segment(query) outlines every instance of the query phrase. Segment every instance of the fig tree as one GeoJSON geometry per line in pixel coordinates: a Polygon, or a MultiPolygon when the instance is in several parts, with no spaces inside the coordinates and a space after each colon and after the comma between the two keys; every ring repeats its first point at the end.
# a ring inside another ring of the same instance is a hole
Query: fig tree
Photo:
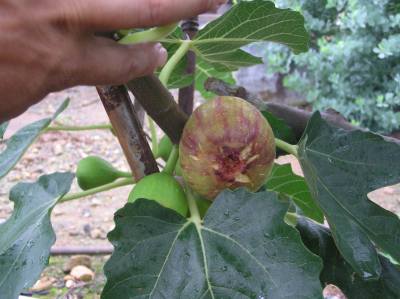
{"type": "Polygon", "coordinates": [[[214,199],[223,189],[235,189],[239,187],[245,187],[252,191],[257,191],[264,183],[273,165],[275,157],[275,144],[273,132],[268,122],[258,110],[249,103],[239,98],[231,97],[219,97],[202,105],[192,114],[185,126],[180,144],[180,163],[183,177],[187,184],[195,191],[208,199],[214,199]]]}
{"type": "Polygon", "coordinates": [[[79,161],[77,168],[76,177],[77,175],[78,184],[82,190],[86,190],[102,186],[113,182],[119,178],[124,177],[130,176],[130,174],[125,172],[120,171],[113,167],[110,163],[99,157],[95,156],[89,156],[79,161]]]}
{"type": "Polygon", "coordinates": [[[185,193],[182,187],[176,180],[174,177],[166,173],[156,173],[145,177],[138,182],[132,190],[129,196],[128,202],[133,202],[140,198],[148,199],[153,200],[165,207],[174,210],[183,216],[186,217],[188,213],[188,206],[185,193]]]}

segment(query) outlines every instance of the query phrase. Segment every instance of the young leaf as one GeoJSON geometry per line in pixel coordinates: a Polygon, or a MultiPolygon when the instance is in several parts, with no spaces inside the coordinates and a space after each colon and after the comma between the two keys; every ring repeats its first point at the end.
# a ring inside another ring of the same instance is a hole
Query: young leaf
{"type": "Polygon", "coordinates": [[[225,15],[210,23],[198,33],[191,46],[201,58],[219,71],[232,71],[244,66],[248,66],[261,63],[261,60],[239,49],[251,43],[263,41],[270,41],[280,43],[286,45],[296,53],[304,52],[308,50],[309,36],[304,27],[304,18],[300,13],[287,9],[280,9],[276,8],[273,2],[261,0],[256,0],[249,2],[241,2],[230,9],[225,15]]]}
{"type": "Polygon", "coordinates": [[[374,244],[392,256],[400,262],[400,221],[397,216],[380,207],[368,199],[368,193],[382,187],[400,182],[400,145],[386,141],[381,136],[368,132],[354,131],[350,132],[331,127],[321,117],[317,112],[311,119],[305,132],[299,144],[299,158],[307,182],[314,198],[323,211],[331,228],[333,237],[342,255],[358,274],[367,279],[378,279],[381,272],[381,265],[374,244]]]}
{"type": "Polygon", "coordinates": [[[322,258],[324,265],[320,278],[323,285],[329,284],[333,284],[337,286],[344,292],[348,299],[375,299],[379,298],[392,299],[400,298],[400,268],[394,265],[387,259],[379,254],[379,259],[382,265],[382,274],[378,281],[365,281],[360,276],[355,273],[350,264],[345,261],[341,255],[335,244],[329,229],[304,218],[300,218],[297,227],[301,234],[304,243],[312,252],[318,255],[322,258]]]}
{"type": "Polygon", "coordinates": [[[284,223],[283,219],[289,205],[279,201],[276,194],[271,192],[250,193],[242,189],[234,192],[226,191],[221,193],[207,212],[203,223],[198,220],[185,219],[173,211],[164,208],[152,201],[141,199],[133,204],[128,204],[115,215],[116,227],[108,236],[116,249],[105,267],[105,272],[108,280],[102,294],[102,299],[127,298],[304,298],[322,298],[322,293],[318,278],[321,267],[320,260],[310,253],[304,246],[297,231],[284,223]]]}
{"type": "Polygon", "coordinates": [[[312,196],[304,178],[296,175],[293,172],[290,164],[281,165],[275,164],[273,169],[267,181],[265,186],[267,190],[273,191],[287,196],[300,208],[304,215],[310,218],[315,220],[320,223],[324,223],[324,216],[321,210],[315,202],[312,196]]]}
{"type": "Polygon", "coordinates": [[[69,100],[65,100],[57,110],[53,117],[40,120],[26,126],[21,129],[7,141],[6,145],[6,149],[0,153],[0,179],[6,175],[17,163],[22,157],[29,147],[37,138],[44,129],[48,127],[53,120],[63,111],[68,107],[69,100]]]}
{"type": "Polygon", "coordinates": [[[50,248],[55,241],[55,236],[50,221],[50,214],[52,209],[59,199],[69,191],[73,179],[73,175],[69,173],[57,173],[50,175],[40,177],[36,183],[20,183],[13,188],[10,193],[10,200],[14,202],[14,211],[12,215],[4,224],[0,225],[0,290],[1,298],[14,299],[18,298],[20,292],[35,283],[47,263],[50,252],[50,248]]]}

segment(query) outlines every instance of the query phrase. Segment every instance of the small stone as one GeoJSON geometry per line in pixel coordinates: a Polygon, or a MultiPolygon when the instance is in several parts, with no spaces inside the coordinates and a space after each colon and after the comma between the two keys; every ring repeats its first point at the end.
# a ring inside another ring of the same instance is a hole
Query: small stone
{"type": "Polygon", "coordinates": [[[56,156],[58,156],[62,155],[62,154],[64,151],[62,145],[58,144],[57,143],[54,147],[54,150],[53,151],[56,156]]]}
{"type": "Polygon", "coordinates": [[[90,256],[84,255],[75,255],[77,256],[73,256],[64,264],[63,269],[64,273],[70,273],[73,268],[77,266],[84,266],[90,268],[91,268],[91,260],[90,256]]]}
{"type": "Polygon", "coordinates": [[[91,234],[92,229],[90,224],[86,224],[83,226],[83,230],[85,234],[90,236],[91,234]]]}
{"type": "Polygon", "coordinates": [[[323,291],[323,295],[324,299],[347,299],[346,297],[338,287],[330,284],[331,285],[327,285],[323,291]]]}
{"type": "Polygon", "coordinates": [[[53,213],[54,216],[60,216],[65,215],[65,212],[61,210],[54,210],[53,213]]]}
{"type": "Polygon", "coordinates": [[[69,289],[75,286],[76,284],[74,280],[67,280],[65,283],[65,287],[69,289]]]}
{"type": "Polygon", "coordinates": [[[92,207],[96,207],[101,206],[102,202],[102,201],[97,198],[93,198],[91,201],[91,205],[92,207]]]}
{"type": "Polygon", "coordinates": [[[74,277],[70,275],[66,275],[66,277],[65,275],[63,279],[65,282],[70,281],[72,280],[73,282],[75,278],[74,277]]]}
{"type": "Polygon", "coordinates": [[[72,276],[76,279],[81,281],[88,282],[93,280],[95,275],[94,272],[85,266],[80,265],[75,267],[71,270],[70,275],[72,276]]]}
{"type": "Polygon", "coordinates": [[[53,284],[56,280],[54,278],[50,278],[45,276],[43,277],[35,283],[35,285],[29,290],[32,292],[37,293],[35,292],[40,292],[51,289],[53,285],[53,284]]]}
{"type": "Polygon", "coordinates": [[[82,216],[86,218],[88,218],[92,216],[90,210],[86,209],[84,209],[82,213],[82,216]]]}
{"type": "Polygon", "coordinates": [[[93,239],[102,239],[102,240],[106,239],[106,235],[101,229],[97,228],[96,228],[91,231],[90,236],[93,239]]]}
{"type": "Polygon", "coordinates": [[[70,231],[68,234],[73,237],[78,236],[80,235],[79,231],[73,230],[75,231],[70,231]]]}

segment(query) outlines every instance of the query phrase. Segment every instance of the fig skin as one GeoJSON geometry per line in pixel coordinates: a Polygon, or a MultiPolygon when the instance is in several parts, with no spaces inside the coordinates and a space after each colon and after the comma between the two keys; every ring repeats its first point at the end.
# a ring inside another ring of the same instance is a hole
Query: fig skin
{"type": "Polygon", "coordinates": [[[166,136],[162,137],[159,143],[158,147],[158,151],[157,156],[162,158],[165,162],[167,162],[172,151],[173,145],[173,144],[169,137],[165,135],[166,136]]]}
{"type": "Polygon", "coordinates": [[[239,98],[231,97],[219,97],[214,100],[201,105],[191,116],[185,126],[180,144],[180,164],[184,180],[193,190],[206,198],[212,200],[224,189],[235,189],[241,187],[245,187],[251,191],[257,191],[264,183],[272,168],[276,154],[274,134],[269,124],[260,112],[251,104],[239,98]]]}
{"type": "Polygon", "coordinates": [[[111,183],[115,181],[119,178],[126,177],[126,175],[122,172],[113,167],[110,163],[99,157],[95,156],[89,156],[79,161],[76,173],[78,184],[82,190],[87,190],[102,186],[111,183]]]}
{"type": "Polygon", "coordinates": [[[167,208],[174,210],[186,218],[188,211],[188,206],[185,193],[182,187],[174,177],[168,174],[162,172],[160,173],[155,173],[145,177],[138,182],[133,188],[128,198],[128,202],[132,203],[136,201],[137,199],[142,198],[155,201],[167,208]]]}

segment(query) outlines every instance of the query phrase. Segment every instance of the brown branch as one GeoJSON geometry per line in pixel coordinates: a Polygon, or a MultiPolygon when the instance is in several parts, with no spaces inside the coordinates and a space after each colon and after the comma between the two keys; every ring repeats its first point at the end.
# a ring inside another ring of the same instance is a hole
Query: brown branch
{"type": "Polygon", "coordinates": [[[143,129],[137,117],[132,103],[128,93],[124,86],[100,86],[96,88],[110,119],[111,123],[121,145],[135,180],[139,180],[145,176],[159,171],[157,165],[145,136],[143,129]]]}
{"type": "MultiPolygon", "coordinates": [[[[179,89],[179,96],[178,101],[179,105],[182,109],[187,115],[191,115],[193,111],[194,105],[195,82],[186,87],[179,89]]],[[[196,17],[187,20],[182,23],[182,29],[186,34],[188,39],[193,39],[198,31],[199,24],[198,17],[196,17]]],[[[185,73],[188,75],[194,75],[196,72],[196,56],[195,52],[190,51],[186,54],[187,62],[185,73]]]]}
{"type": "Polygon", "coordinates": [[[166,89],[155,75],[150,76],[132,80],[126,85],[133,94],[138,102],[140,103],[148,114],[169,137],[173,143],[178,144],[185,124],[188,119],[188,115],[184,112],[182,110],[175,101],[171,93],[166,89]]]}
{"type": "MultiPolygon", "coordinates": [[[[259,99],[254,95],[250,93],[243,87],[230,85],[224,81],[214,78],[209,78],[205,84],[205,89],[221,96],[234,96],[242,98],[248,101],[261,110],[267,110],[277,117],[285,121],[285,123],[291,127],[296,136],[297,140],[300,140],[312,115],[312,113],[307,111],[281,104],[270,102],[265,102],[259,99]]],[[[354,126],[347,121],[343,116],[331,109],[321,113],[322,118],[332,125],[345,130],[358,130],[367,131],[366,129],[354,126]]],[[[398,143],[400,144],[400,140],[386,136],[382,136],[388,141],[398,143]]]]}

